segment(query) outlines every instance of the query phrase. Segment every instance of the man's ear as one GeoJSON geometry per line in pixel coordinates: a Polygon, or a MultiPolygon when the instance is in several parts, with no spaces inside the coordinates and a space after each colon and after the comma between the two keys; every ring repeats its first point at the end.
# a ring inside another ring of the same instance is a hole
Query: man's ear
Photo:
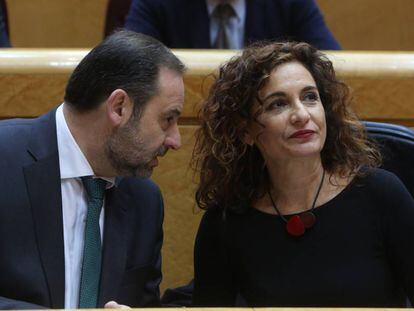
{"type": "Polygon", "coordinates": [[[133,102],[125,91],[121,89],[115,89],[109,96],[106,101],[106,109],[108,118],[114,126],[124,125],[129,119],[132,114],[133,108],[133,102]]]}

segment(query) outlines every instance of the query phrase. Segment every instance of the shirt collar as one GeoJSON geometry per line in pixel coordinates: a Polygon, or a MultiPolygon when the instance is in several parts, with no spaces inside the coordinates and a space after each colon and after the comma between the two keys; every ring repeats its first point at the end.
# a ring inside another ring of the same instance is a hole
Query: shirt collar
{"type": "MultiPolygon", "coordinates": [[[[95,177],[93,170],[71,133],[66,121],[63,111],[64,103],[56,109],[56,127],[58,151],[59,158],[60,172],[61,179],[76,178],[87,176],[91,176],[95,177]]],[[[100,177],[108,182],[107,189],[115,185],[115,178],[105,177],[100,177]]]]}
{"type": "MultiPolygon", "coordinates": [[[[234,9],[238,19],[240,20],[245,13],[246,8],[245,5],[245,0],[229,0],[228,2],[233,8],[234,9]]],[[[219,4],[219,0],[206,0],[207,4],[207,6],[209,17],[213,12],[213,11],[218,4],[219,4]]]]}

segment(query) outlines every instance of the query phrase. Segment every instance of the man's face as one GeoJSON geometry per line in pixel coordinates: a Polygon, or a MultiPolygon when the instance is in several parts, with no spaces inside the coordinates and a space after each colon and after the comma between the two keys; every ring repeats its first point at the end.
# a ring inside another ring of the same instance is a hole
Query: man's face
{"type": "Polygon", "coordinates": [[[134,176],[144,178],[150,177],[154,168],[158,165],[158,157],[165,155],[170,148],[175,150],[179,148],[181,144],[181,140],[177,122],[183,108],[184,98],[184,86],[181,74],[166,68],[161,68],[159,72],[158,83],[158,94],[151,98],[145,105],[140,118],[135,117],[132,115],[126,124],[116,129],[110,136],[106,142],[105,147],[105,153],[111,164],[116,171],[118,176],[134,176]]]}

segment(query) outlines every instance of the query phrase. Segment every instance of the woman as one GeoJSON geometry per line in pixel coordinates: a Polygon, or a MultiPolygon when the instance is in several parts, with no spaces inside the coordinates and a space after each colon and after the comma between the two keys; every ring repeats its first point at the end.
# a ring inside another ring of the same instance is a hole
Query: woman
{"type": "Polygon", "coordinates": [[[197,205],[207,211],[203,217],[196,240],[195,253],[195,285],[193,304],[197,306],[232,306],[239,292],[250,306],[402,307],[406,305],[406,294],[413,303],[414,294],[414,200],[396,176],[377,167],[380,162],[378,151],[366,140],[364,129],[350,110],[349,90],[345,84],[337,80],[332,64],[324,55],[309,45],[302,43],[275,43],[266,45],[254,45],[222,66],[201,113],[201,127],[198,133],[194,159],[200,174],[200,182],[196,194],[197,205]]]}

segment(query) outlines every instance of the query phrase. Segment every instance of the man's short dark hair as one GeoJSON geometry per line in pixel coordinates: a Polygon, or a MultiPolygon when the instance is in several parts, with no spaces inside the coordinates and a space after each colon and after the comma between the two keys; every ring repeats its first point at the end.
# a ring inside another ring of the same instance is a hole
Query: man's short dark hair
{"type": "Polygon", "coordinates": [[[157,40],[148,36],[130,31],[120,31],[110,36],[88,53],[75,69],[68,82],[64,99],[66,103],[80,111],[85,111],[97,108],[115,89],[124,89],[134,102],[134,114],[138,116],[150,98],[157,94],[158,88],[157,81],[159,70],[164,67],[182,74],[185,70],[183,63],[165,46],[157,40]]]}

